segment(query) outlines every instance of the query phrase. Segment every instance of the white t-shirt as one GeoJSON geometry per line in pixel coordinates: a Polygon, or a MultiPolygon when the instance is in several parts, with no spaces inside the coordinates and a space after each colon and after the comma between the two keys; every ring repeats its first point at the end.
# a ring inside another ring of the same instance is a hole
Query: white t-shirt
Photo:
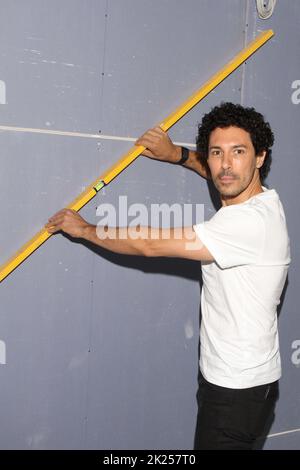
{"type": "Polygon", "coordinates": [[[201,297],[202,318],[200,336],[201,349],[200,358],[200,369],[206,380],[217,385],[230,388],[246,388],[260,385],[277,380],[281,375],[281,368],[277,322],[277,308],[285,282],[290,261],[290,249],[284,211],[277,192],[263,187],[263,191],[242,203],[223,207],[208,221],[194,226],[194,230],[214,258],[214,262],[202,262],[203,287],[201,297]]]}

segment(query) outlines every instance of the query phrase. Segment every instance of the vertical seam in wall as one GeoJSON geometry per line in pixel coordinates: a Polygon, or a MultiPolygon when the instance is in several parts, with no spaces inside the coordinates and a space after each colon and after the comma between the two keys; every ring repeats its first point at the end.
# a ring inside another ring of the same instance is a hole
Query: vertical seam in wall
{"type": "Polygon", "coordinates": [[[100,125],[102,124],[103,112],[103,100],[104,92],[105,72],[106,52],[107,37],[107,33],[108,13],[108,4],[109,0],[106,0],[105,13],[104,35],[103,46],[103,54],[102,69],[102,73],[101,78],[102,78],[101,82],[100,103],[100,125]]]}
{"type": "MultiPolygon", "coordinates": [[[[87,368],[88,366],[87,377],[86,389],[85,406],[84,419],[83,442],[83,449],[86,449],[87,441],[88,415],[89,403],[90,381],[91,355],[90,355],[92,348],[92,333],[94,301],[94,291],[95,269],[95,256],[97,255],[92,255],[91,269],[90,292],[90,303],[88,341],[88,361],[87,368]]],[[[103,42],[103,54],[101,82],[100,101],[99,105],[100,107],[100,118],[99,122],[102,123],[103,109],[104,81],[104,73],[106,53],[107,28],[108,16],[108,4],[109,0],[106,0],[105,11],[104,33],[103,42]]]]}
{"type": "MultiPolygon", "coordinates": [[[[245,48],[248,41],[248,37],[249,19],[249,14],[250,8],[249,1],[251,0],[246,0],[245,6],[244,23],[244,46],[245,48]]],[[[241,92],[240,101],[242,105],[244,104],[245,92],[245,82],[246,68],[246,64],[245,62],[242,66],[241,85],[241,92]]]]}

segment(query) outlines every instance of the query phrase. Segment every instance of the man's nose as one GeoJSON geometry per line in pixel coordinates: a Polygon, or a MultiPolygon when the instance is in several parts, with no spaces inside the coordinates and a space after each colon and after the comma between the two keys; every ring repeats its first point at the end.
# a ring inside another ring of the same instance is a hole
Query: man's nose
{"type": "Polygon", "coordinates": [[[232,160],[229,154],[225,152],[224,153],[222,157],[222,168],[225,169],[231,168],[232,164],[232,160]]]}

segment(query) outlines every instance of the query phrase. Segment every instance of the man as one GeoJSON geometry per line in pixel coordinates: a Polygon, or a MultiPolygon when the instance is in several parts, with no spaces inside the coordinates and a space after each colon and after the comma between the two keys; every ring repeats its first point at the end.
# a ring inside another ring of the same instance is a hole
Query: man
{"type": "Polygon", "coordinates": [[[116,237],[110,236],[111,228],[93,226],[81,218],[76,212],[64,209],[50,218],[46,227],[51,234],[61,230],[74,237],[80,237],[116,253],[150,256],[180,257],[201,261],[203,281],[201,300],[200,369],[202,374],[201,389],[202,399],[199,410],[196,449],[252,449],[263,431],[273,412],[278,394],[278,382],[281,372],[276,310],[285,282],[290,261],[289,242],[283,209],[277,193],[274,189],[269,190],[261,185],[270,164],[273,133],[261,114],[252,109],[229,103],[223,103],[204,116],[198,130],[197,143],[197,153],[174,146],[167,135],[159,128],[152,129],[138,139],[137,144],[147,147],[145,155],[151,158],[182,164],[206,178],[211,178],[220,195],[222,206],[210,220],[184,229],[171,229],[169,240],[164,238],[164,229],[153,229],[149,235],[148,227],[140,227],[141,238],[132,237],[134,228],[118,228],[116,237]]]}

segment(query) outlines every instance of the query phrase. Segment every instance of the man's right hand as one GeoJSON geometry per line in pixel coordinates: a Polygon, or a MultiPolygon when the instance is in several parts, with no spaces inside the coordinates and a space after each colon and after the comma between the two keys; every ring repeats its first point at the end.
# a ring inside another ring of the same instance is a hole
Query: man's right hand
{"type": "Polygon", "coordinates": [[[173,163],[177,163],[181,158],[181,148],[173,144],[169,137],[167,133],[163,131],[159,126],[149,130],[140,137],[134,144],[139,145],[146,147],[146,149],[142,154],[146,156],[158,160],[173,163]]]}
{"type": "MultiPolygon", "coordinates": [[[[168,134],[159,127],[154,128],[149,130],[140,137],[134,144],[143,146],[147,149],[142,154],[156,160],[172,163],[177,163],[181,160],[182,154],[182,148],[173,144],[168,135],[168,134]]],[[[204,178],[211,178],[206,166],[202,164],[195,151],[189,149],[189,157],[183,166],[196,172],[204,178]]]]}

